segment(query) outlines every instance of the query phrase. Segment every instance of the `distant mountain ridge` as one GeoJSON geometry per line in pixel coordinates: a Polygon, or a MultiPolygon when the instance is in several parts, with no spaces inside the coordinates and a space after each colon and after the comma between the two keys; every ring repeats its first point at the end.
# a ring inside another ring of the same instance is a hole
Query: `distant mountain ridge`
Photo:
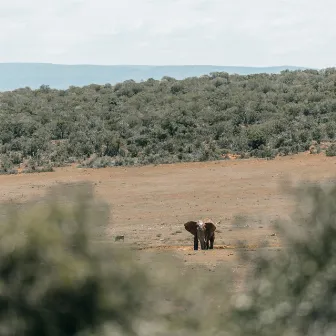
{"type": "Polygon", "coordinates": [[[48,85],[52,88],[61,89],[66,89],[70,86],[83,86],[93,84],[102,84],[110,83],[113,85],[119,82],[132,79],[137,82],[151,78],[158,80],[165,76],[173,77],[177,79],[205,75],[211,72],[226,72],[230,74],[236,73],[242,75],[261,73],[278,73],[287,69],[291,71],[309,69],[304,67],[292,66],[256,67],[226,66],[204,65],[181,65],[177,66],[173,65],[162,66],[130,65],[69,65],[45,63],[0,63],[0,91],[14,90],[20,88],[29,87],[34,90],[42,85],[48,85]]]}

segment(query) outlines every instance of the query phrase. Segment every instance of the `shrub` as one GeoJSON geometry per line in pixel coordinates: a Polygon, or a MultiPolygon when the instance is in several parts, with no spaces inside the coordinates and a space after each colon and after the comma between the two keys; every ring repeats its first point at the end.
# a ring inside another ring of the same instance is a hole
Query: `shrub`
{"type": "Polygon", "coordinates": [[[248,131],[247,136],[248,134],[248,144],[251,148],[252,149],[257,149],[262,146],[266,144],[266,137],[263,130],[258,127],[251,127],[248,131]]]}
{"type": "Polygon", "coordinates": [[[143,271],[133,263],[128,253],[111,249],[110,245],[101,243],[98,247],[96,242],[107,223],[108,208],[104,203],[94,199],[91,186],[84,184],[80,186],[62,186],[53,189],[47,198],[29,203],[23,207],[6,205],[2,209],[6,219],[1,222],[0,263],[1,301],[0,325],[1,335],[75,335],[102,330],[106,323],[114,325],[129,333],[132,331],[132,321],[138,314],[144,302],[147,281],[143,271]]]}
{"type": "Polygon", "coordinates": [[[325,186],[316,184],[303,184],[293,191],[297,201],[297,208],[289,222],[279,221],[276,226],[282,238],[282,242],[287,247],[279,252],[270,253],[268,249],[262,250],[254,260],[254,266],[246,283],[247,289],[245,293],[240,293],[232,299],[231,321],[232,335],[305,335],[309,336],[318,335],[334,335],[336,331],[335,317],[336,313],[335,301],[336,293],[336,252],[335,248],[336,232],[335,220],[336,216],[336,185],[334,181],[325,186]]]}
{"type": "Polygon", "coordinates": [[[336,144],[331,144],[326,150],[326,156],[336,156],[336,144]]]}

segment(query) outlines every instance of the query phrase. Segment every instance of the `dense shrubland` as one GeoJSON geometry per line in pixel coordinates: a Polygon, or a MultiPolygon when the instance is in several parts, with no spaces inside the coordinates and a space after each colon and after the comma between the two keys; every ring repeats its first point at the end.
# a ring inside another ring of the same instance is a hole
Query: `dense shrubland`
{"type": "MultiPolygon", "coordinates": [[[[200,161],[222,159],[228,153],[239,154],[243,159],[250,156],[268,158],[309,150],[311,143],[333,142],[336,134],[336,68],[321,70],[285,71],[280,74],[232,75],[225,73],[213,73],[201,77],[181,80],[164,76],[161,81],[152,79],[139,83],[130,80],[114,85],[91,85],[83,87],[71,87],[67,90],[54,90],[45,85],[36,90],[25,88],[0,94],[0,138],[1,172],[6,173],[23,162],[29,171],[41,169],[49,170],[53,167],[75,162],[91,167],[100,167],[111,165],[153,164],[183,161],[200,161]]],[[[336,151],[330,149],[329,156],[336,151]]]]}
{"type": "Polygon", "coordinates": [[[277,223],[285,248],[271,253],[268,248],[259,250],[254,258],[248,260],[251,267],[247,277],[244,292],[236,293],[232,292],[230,271],[224,268],[213,273],[205,269],[191,269],[176,259],[141,255],[101,238],[108,223],[108,208],[105,203],[95,198],[91,186],[86,184],[54,187],[46,198],[23,205],[8,204],[1,207],[0,234],[0,327],[1,335],[81,336],[106,335],[212,335],[239,336],[248,335],[330,336],[336,334],[336,246],[336,184],[331,181],[327,186],[305,184],[295,190],[298,206],[290,221],[277,223]]]}

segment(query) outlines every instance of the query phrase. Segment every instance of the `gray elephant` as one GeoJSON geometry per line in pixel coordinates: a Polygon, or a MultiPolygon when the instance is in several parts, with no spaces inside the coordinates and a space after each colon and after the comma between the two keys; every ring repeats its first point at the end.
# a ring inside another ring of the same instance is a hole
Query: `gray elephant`
{"type": "MultiPolygon", "coordinates": [[[[204,219],[206,220],[190,221],[184,224],[185,229],[189,232],[194,236],[194,250],[198,250],[198,241],[200,242],[201,248],[202,250],[209,249],[213,249],[214,242],[215,238],[215,234],[216,226],[213,221],[209,219],[204,219]]],[[[220,222],[215,223],[219,225],[220,222]]]]}

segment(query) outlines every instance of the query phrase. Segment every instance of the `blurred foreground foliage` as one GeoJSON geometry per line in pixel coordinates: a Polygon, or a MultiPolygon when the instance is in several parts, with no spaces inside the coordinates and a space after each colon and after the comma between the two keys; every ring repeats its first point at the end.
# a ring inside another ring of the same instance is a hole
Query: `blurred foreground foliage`
{"type": "Polygon", "coordinates": [[[297,208],[289,221],[279,221],[276,226],[283,237],[284,249],[273,254],[266,250],[259,253],[254,260],[254,266],[248,280],[246,292],[238,297],[236,303],[236,308],[232,310],[231,323],[234,331],[231,335],[256,335],[307,336],[322,335],[327,336],[336,335],[336,181],[330,181],[326,184],[304,183],[295,188],[289,186],[288,191],[297,198],[297,208]]]}
{"type": "Polygon", "coordinates": [[[109,215],[109,208],[104,202],[95,198],[91,184],[66,185],[54,186],[45,197],[25,204],[3,204],[1,211],[0,274],[0,335],[75,335],[79,336],[108,335],[204,335],[260,336],[267,335],[284,336],[319,335],[330,336],[336,333],[336,184],[332,182],[325,186],[321,184],[304,184],[289,191],[297,197],[297,207],[290,221],[280,221],[278,226],[285,248],[272,252],[267,248],[260,248],[251,260],[241,253],[241,261],[248,261],[251,266],[245,280],[245,289],[237,293],[232,290],[233,279],[229,270],[223,266],[212,273],[202,265],[192,269],[172,256],[154,256],[149,253],[140,253],[113,243],[104,237],[109,215]]]}

